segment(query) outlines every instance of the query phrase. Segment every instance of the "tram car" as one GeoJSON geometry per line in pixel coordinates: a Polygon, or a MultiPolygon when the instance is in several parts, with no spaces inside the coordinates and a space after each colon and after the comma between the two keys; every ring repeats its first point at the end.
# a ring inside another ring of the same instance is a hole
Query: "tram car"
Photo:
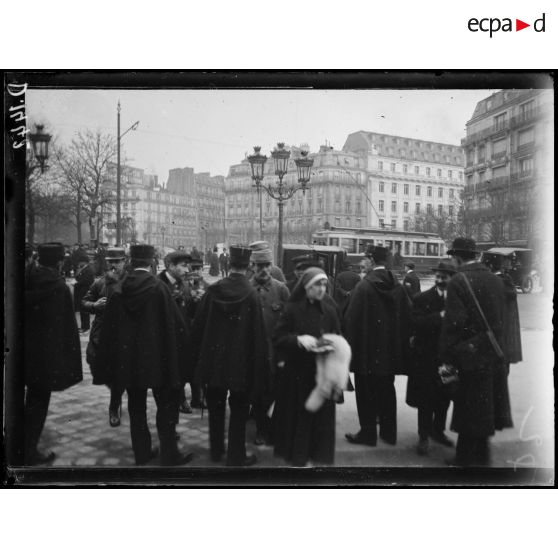
{"type": "Polygon", "coordinates": [[[388,266],[395,270],[402,270],[405,261],[411,261],[415,263],[415,271],[429,274],[431,268],[436,266],[439,261],[448,259],[446,242],[438,235],[434,233],[367,228],[360,229],[331,226],[330,228],[317,231],[312,236],[312,243],[317,251],[322,247],[334,247],[345,250],[349,261],[356,263],[364,256],[369,246],[384,246],[390,250],[391,258],[388,266]]]}

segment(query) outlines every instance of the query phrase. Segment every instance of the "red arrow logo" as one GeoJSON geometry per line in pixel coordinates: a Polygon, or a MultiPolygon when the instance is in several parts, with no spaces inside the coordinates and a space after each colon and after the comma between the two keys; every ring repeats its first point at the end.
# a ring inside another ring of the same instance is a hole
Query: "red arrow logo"
{"type": "Polygon", "coordinates": [[[528,27],[530,27],[530,24],[523,22],[522,20],[516,19],[516,31],[519,31],[528,27]]]}

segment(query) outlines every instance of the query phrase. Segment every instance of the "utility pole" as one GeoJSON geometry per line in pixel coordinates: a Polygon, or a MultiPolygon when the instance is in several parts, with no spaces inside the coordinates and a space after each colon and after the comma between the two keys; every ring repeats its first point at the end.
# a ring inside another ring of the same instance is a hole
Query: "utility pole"
{"type": "Polygon", "coordinates": [[[117,110],[117,192],[117,196],[116,204],[117,202],[116,221],[116,242],[117,246],[121,246],[121,195],[120,170],[121,161],[120,160],[120,116],[121,108],[120,101],[118,101],[117,110]]]}

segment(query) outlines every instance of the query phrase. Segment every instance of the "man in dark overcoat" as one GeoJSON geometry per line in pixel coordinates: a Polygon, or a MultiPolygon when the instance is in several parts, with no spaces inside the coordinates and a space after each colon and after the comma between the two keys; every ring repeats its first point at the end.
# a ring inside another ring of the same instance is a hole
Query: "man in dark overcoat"
{"type": "Polygon", "coordinates": [[[251,403],[255,403],[265,390],[268,377],[268,361],[263,314],[257,293],[245,275],[249,264],[251,251],[246,247],[230,246],[231,268],[229,276],[210,286],[200,304],[193,325],[193,340],[198,352],[196,379],[205,387],[209,414],[210,438],[210,450],[212,461],[221,461],[225,451],[224,432],[226,399],[229,393],[230,418],[228,438],[227,465],[235,466],[252,465],[257,461],[256,455],[246,455],[246,423],[251,403]]]}
{"type": "Polygon", "coordinates": [[[355,385],[357,408],[361,430],[355,434],[345,434],[350,443],[375,446],[377,442],[377,421],[380,426],[380,436],[385,442],[395,445],[397,437],[396,412],[395,374],[404,374],[408,365],[409,347],[410,302],[403,288],[391,271],[386,269],[388,249],[381,246],[372,247],[369,255],[373,261],[373,268],[357,285],[353,291],[345,316],[345,333],[352,350],[352,360],[351,369],[355,374],[355,385]]]}
{"type": "Polygon", "coordinates": [[[224,247],[222,252],[219,256],[219,264],[221,275],[222,277],[226,277],[228,275],[230,259],[226,248],[224,247]]]}
{"type": "Polygon", "coordinates": [[[473,297],[468,288],[464,276],[468,281],[500,348],[503,344],[504,313],[505,307],[505,289],[502,280],[490,272],[488,268],[476,261],[477,252],[474,240],[467,238],[456,238],[447,254],[453,256],[459,270],[448,284],[445,315],[443,320],[440,344],[440,357],[442,362],[455,366],[459,372],[459,386],[454,401],[454,409],[451,428],[459,434],[457,443],[456,458],[449,463],[461,466],[486,466],[490,461],[488,440],[496,430],[505,427],[497,413],[502,394],[501,387],[502,360],[498,357],[497,350],[490,341],[473,297]]]}
{"type": "Polygon", "coordinates": [[[415,271],[415,266],[414,262],[410,261],[406,261],[404,265],[405,269],[405,275],[403,281],[403,285],[407,291],[411,299],[412,299],[421,292],[420,279],[415,271]]]}
{"type": "Polygon", "coordinates": [[[157,406],[156,423],[161,449],[161,465],[179,465],[187,463],[193,458],[193,454],[181,455],[178,450],[175,430],[178,401],[176,394],[182,385],[185,372],[187,373],[190,360],[189,348],[185,344],[186,336],[184,321],[168,288],[150,272],[155,249],[149,245],[135,245],[130,247],[131,269],[116,287],[108,301],[103,319],[99,352],[102,368],[107,374],[106,383],[127,390],[132,444],[137,466],[145,464],[155,457],[157,452],[153,449],[146,414],[147,389],[151,389],[157,406]]]}
{"type": "Polygon", "coordinates": [[[358,273],[356,273],[350,264],[345,264],[343,271],[340,272],[335,279],[334,288],[334,293],[333,297],[339,308],[339,313],[343,316],[349,304],[351,293],[361,279],[358,273]]]}
{"type": "Polygon", "coordinates": [[[437,267],[432,269],[435,274],[435,285],[426,291],[418,294],[413,300],[412,318],[411,357],[407,387],[406,401],[408,405],[418,408],[418,428],[419,440],[417,448],[418,455],[427,455],[430,438],[450,448],[454,443],[444,434],[450,398],[441,385],[438,370],[440,363],[438,352],[442,322],[445,310],[445,295],[448,281],[456,271],[455,266],[441,261],[437,267]]]}
{"type": "Polygon", "coordinates": [[[43,453],[38,450],[38,444],[47,416],[51,392],[64,390],[82,381],[82,363],[79,337],[71,293],[61,273],[64,251],[63,244],[47,243],[38,247],[38,265],[29,271],[26,279],[25,292],[24,344],[25,348],[24,365],[26,387],[24,459],[27,465],[43,464],[52,461],[55,457],[54,452],[43,453]]]}
{"type": "Polygon", "coordinates": [[[254,406],[257,431],[256,434],[255,445],[262,445],[269,442],[272,436],[272,428],[267,412],[274,399],[273,380],[275,376],[275,364],[273,353],[272,336],[277,322],[289,298],[290,294],[285,284],[271,277],[272,255],[271,250],[252,250],[251,261],[255,267],[255,274],[250,281],[252,285],[256,290],[262,307],[271,373],[269,393],[262,394],[260,399],[254,406]]]}
{"type": "Polygon", "coordinates": [[[79,259],[75,276],[74,293],[74,301],[75,311],[79,313],[81,326],[80,333],[85,333],[89,331],[90,327],[90,314],[82,308],[82,299],[85,295],[95,280],[95,273],[89,260],[88,256],[83,256],[79,259]]]}
{"type": "MultiPolygon", "coordinates": [[[[165,257],[165,261],[166,269],[158,274],[158,278],[168,287],[184,321],[186,336],[190,337],[191,321],[188,306],[191,296],[189,286],[186,280],[186,276],[189,272],[189,264],[191,260],[190,254],[180,251],[176,251],[169,254],[165,257]]],[[[184,384],[177,393],[179,404],[178,411],[187,414],[192,414],[192,409],[187,399],[184,384]]],[[[191,383],[192,395],[197,391],[191,383]]],[[[184,382],[191,381],[191,378],[184,378],[184,382]]]]}
{"type": "MultiPolygon", "coordinates": [[[[102,277],[96,279],[82,300],[82,309],[95,316],[91,329],[89,340],[86,351],[86,359],[90,367],[94,385],[104,385],[105,372],[100,370],[97,361],[97,357],[104,312],[108,300],[117,284],[123,279],[125,263],[125,250],[120,248],[107,249],[105,256],[106,271],[102,277]]],[[[109,423],[112,428],[120,425],[120,420],[123,388],[112,386],[109,407],[109,423]]]]}

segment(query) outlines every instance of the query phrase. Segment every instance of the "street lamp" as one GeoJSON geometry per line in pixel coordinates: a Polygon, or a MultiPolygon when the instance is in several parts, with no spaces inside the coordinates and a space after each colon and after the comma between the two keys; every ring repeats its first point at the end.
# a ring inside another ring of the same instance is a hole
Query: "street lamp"
{"type": "Polygon", "coordinates": [[[116,243],[120,247],[122,239],[121,216],[121,193],[120,172],[121,168],[120,157],[120,152],[121,140],[125,135],[127,133],[132,130],[136,130],[139,124],[138,120],[123,133],[120,133],[120,114],[121,108],[120,101],[118,101],[117,110],[117,198],[116,203],[117,207],[116,216],[116,243]]]}
{"type": "MultiPolygon", "coordinates": [[[[278,202],[279,215],[278,220],[278,243],[277,266],[282,267],[283,223],[283,212],[285,201],[293,197],[297,191],[302,190],[304,196],[307,189],[314,160],[308,157],[308,151],[302,150],[299,157],[294,160],[297,168],[298,183],[283,185],[283,179],[287,173],[291,152],[285,149],[285,143],[278,143],[276,147],[271,153],[274,163],[275,175],[279,178],[275,185],[263,185],[264,166],[268,158],[260,154],[261,147],[254,147],[254,154],[248,157],[252,170],[252,178],[255,186],[261,194],[262,187],[270,197],[278,202]]],[[[260,198],[260,229],[261,227],[261,211],[262,207],[260,198]]]]}
{"type": "Polygon", "coordinates": [[[49,143],[52,136],[43,132],[44,125],[35,124],[36,132],[33,134],[29,134],[34,156],[38,163],[42,174],[47,167],[46,162],[48,159],[48,153],[49,143]]]}
{"type": "Polygon", "coordinates": [[[208,224],[204,224],[206,225],[202,225],[200,228],[205,231],[205,250],[206,254],[208,250],[208,224]]]}

